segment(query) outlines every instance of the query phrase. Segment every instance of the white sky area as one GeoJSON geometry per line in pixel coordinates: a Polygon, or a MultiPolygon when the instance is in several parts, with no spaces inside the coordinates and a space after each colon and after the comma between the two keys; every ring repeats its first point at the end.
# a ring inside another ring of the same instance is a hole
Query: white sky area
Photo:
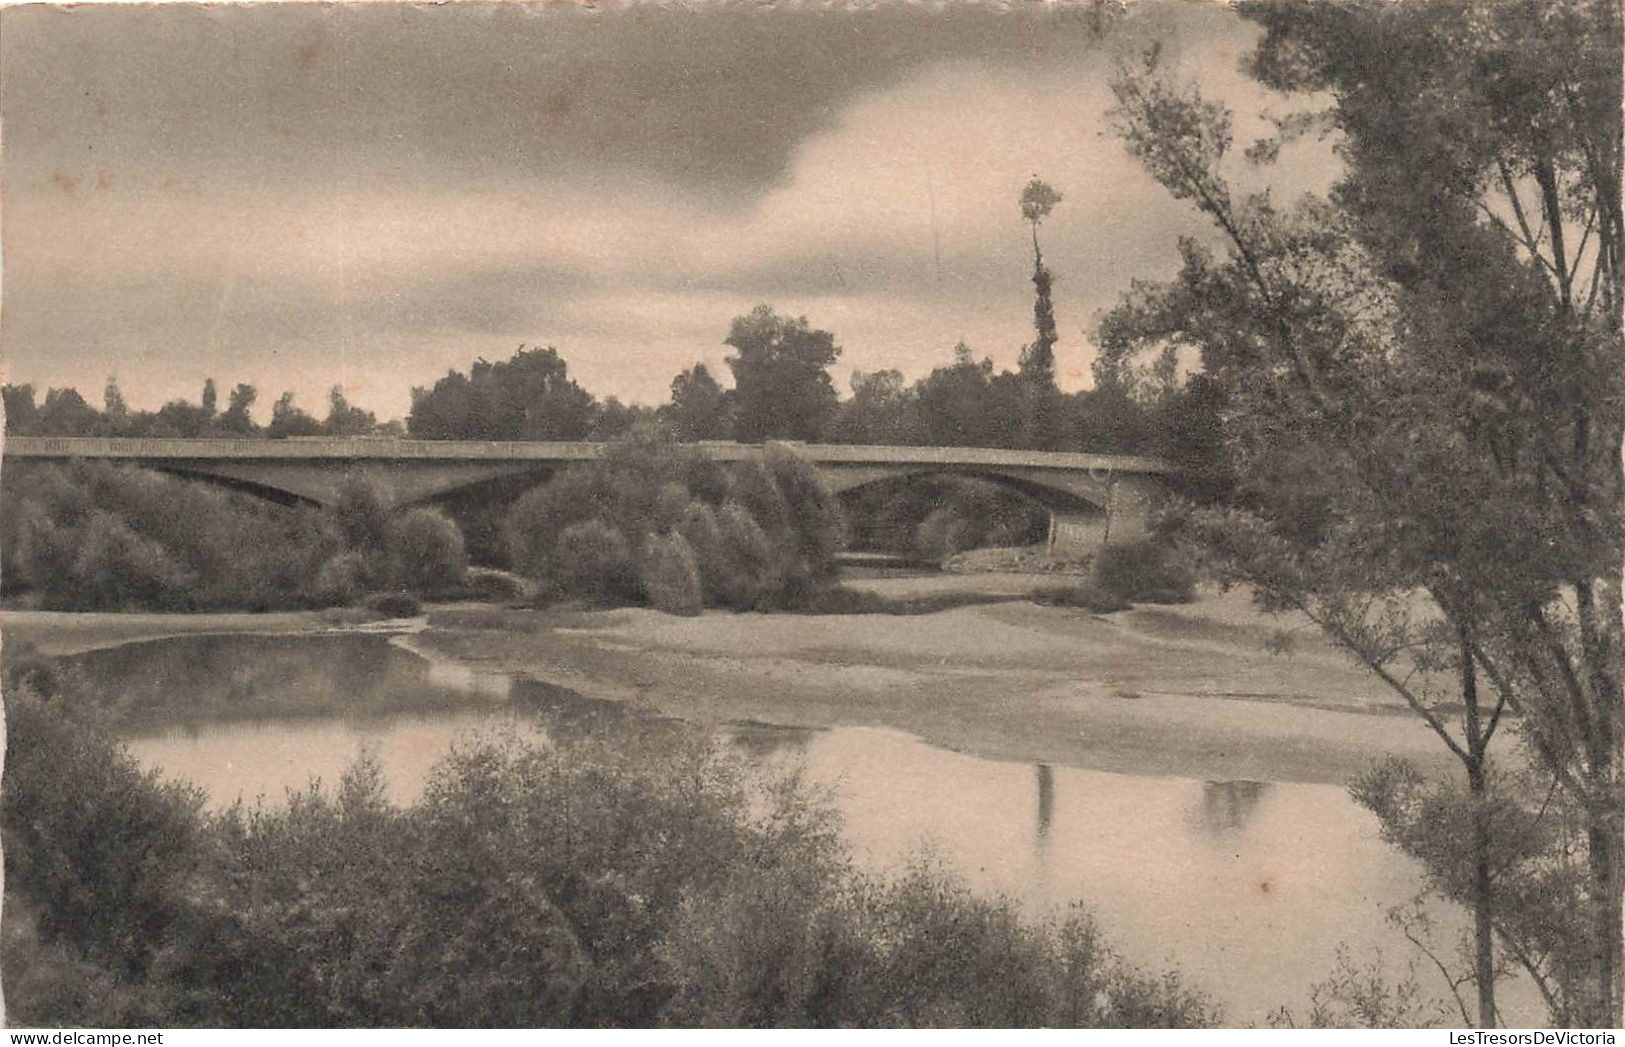
{"type": "Polygon", "coordinates": [[[412,387],[526,344],[556,346],[581,384],[599,396],[658,404],[678,370],[702,360],[724,381],[728,321],[762,301],[832,331],[845,351],[834,373],[843,394],[851,370],[900,369],[910,381],[949,360],[957,340],[1009,367],[1032,334],[1031,246],[1016,198],[1035,172],[1065,197],[1041,230],[1060,334],[1056,365],[1063,389],[1088,385],[1091,319],[1138,280],[1172,276],[1178,235],[1210,236],[1202,220],[1144,176],[1108,127],[1113,63],[1159,37],[1172,47],[1171,71],[1236,109],[1236,177],[1285,197],[1325,190],[1336,167],[1325,144],[1295,145],[1272,170],[1248,171],[1238,153],[1270,128],[1258,115],[1304,107],[1304,101],[1268,96],[1237,68],[1256,32],[1212,3],[1144,3],[1098,40],[1077,27],[999,23],[1010,38],[985,43],[938,13],[900,10],[880,29],[834,13],[800,34],[712,13],[708,32],[619,24],[606,31],[556,12],[513,21],[480,6],[400,9],[387,18],[345,20],[342,8],[293,8],[266,25],[257,9],[99,11],[0,11],[4,295],[0,343],[7,381],[76,387],[94,404],[111,374],[134,406],[152,409],[177,396],[195,400],[205,377],[259,387],[259,417],[285,388],[320,416],[331,384],[383,418],[404,416],[412,387]]]}

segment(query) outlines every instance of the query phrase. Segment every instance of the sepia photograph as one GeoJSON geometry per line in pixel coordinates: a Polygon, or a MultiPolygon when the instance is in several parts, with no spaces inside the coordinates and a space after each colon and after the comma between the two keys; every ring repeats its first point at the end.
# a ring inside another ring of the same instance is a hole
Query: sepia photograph
{"type": "Polygon", "coordinates": [[[813,1029],[1411,1030],[1569,1031],[1519,1043],[1613,1043],[1625,1003],[1625,239],[1622,0],[1049,0],[1045,1],[0,3],[0,680],[3,696],[1,1022],[24,1030],[813,1029]]]}

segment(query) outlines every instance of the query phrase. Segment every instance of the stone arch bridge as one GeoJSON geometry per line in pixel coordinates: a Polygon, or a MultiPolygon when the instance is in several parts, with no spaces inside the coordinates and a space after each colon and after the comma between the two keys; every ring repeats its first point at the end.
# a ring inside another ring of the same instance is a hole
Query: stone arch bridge
{"type": "MultiPolygon", "coordinates": [[[[5,460],[116,460],[217,483],[285,503],[332,504],[348,476],[359,473],[376,483],[391,508],[420,503],[495,481],[545,480],[560,468],[599,457],[607,446],[603,443],[431,441],[368,437],[351,438],[229,439],[7,437],[2,448],[5,460]]],[[[1051,510],[1051,545],[1078,549],[1140,537],[1172,469],[1162,461],[1141,457],[972,448],[792,444],[811,461],[836,493],[916,477],[957,475],[981,478],[1025,493],[1051,510]]],[[[704,442],[694,445],[718,462],[738,461],[760,452],[760,446],[723,442],[704,442]]]]}

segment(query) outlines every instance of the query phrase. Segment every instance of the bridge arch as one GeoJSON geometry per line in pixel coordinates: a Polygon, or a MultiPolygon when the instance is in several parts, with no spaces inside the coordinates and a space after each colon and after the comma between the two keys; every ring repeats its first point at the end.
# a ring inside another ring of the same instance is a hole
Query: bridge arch
{"type": "Polygon", "coordinates": [[[865,475],[856,470],[823,470],[829,474],[831,488],[837,495],[844,496],[890,484],[905,484],[940,478],[977,479],[1022,494],[1053,512],[1081,513],[1107,511],[1107,500],[1104,490],[1100,496],[1091,498],[1076,491],[1027,476],[1013,475],[1005,471],[983,467],[974,467],[926,465],[915,469],[902,470],[892,469],[873,476],[865,475]]]}
{"type": "Polygon", "coordinates": [[[838,472],[831,477],[831,486],[850,513],[855,508],[853,502],[885,489],[898,489],[898,497],[905,497],[909,488],[935,481],[968,480],[980,482],[1001,491],[1014,493],[1042,510],[1047,518],[1047,529],[1033,538],[1045,542],[1051,549],[1075,553],[1088,552],[1099,546],[1109,532],[1110,499],[1106,490],[1093,497],[1028,476],[1014,475],[997,469],[932,465],[905,471],[892,471],[886,475],[867,477],[838,472]]]}
{"type": "Polygon", "coordinates": [[[320,508],[323,504],[314,498],[287,490],[279,486],[222,474],[208,469],[198,470],[162,463],[152,463],[150,468],[174,477],[213,486],[235,493],[242,494],[285,507],[297,507],[320,508]]]}

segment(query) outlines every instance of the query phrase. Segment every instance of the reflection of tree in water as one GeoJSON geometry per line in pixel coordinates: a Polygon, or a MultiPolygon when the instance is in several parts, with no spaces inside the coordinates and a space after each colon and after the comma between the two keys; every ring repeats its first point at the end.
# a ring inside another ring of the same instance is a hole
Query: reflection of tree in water
{"type": "Polygon", "coordinates": [[[1230,781],[1204,782],[1202,788],[1202,801],[1199,816],[1202,827],[1211,835],[1218,836],[1238,831],[1244,827],[1270,787],[1270,783],[1246,780],[1230,781]]]}
{"type": "Polygon", "coordinates": [[[803,754],[813,733],[812,729],[774,724],[757,721],[739,721],[730,725],[726,735],[731,745],[745,756],[758,761],[780,756],[797,756],[803,754]]]}
{"type": "Polygon", "coordinates": [[[1037,839],[1041,846],[1048,840],[1052,828],[1055,791],[1053,771],[1048,764],[1037,764],[1036,769],[1038,799],[1037,818],[1037,839]]]}

